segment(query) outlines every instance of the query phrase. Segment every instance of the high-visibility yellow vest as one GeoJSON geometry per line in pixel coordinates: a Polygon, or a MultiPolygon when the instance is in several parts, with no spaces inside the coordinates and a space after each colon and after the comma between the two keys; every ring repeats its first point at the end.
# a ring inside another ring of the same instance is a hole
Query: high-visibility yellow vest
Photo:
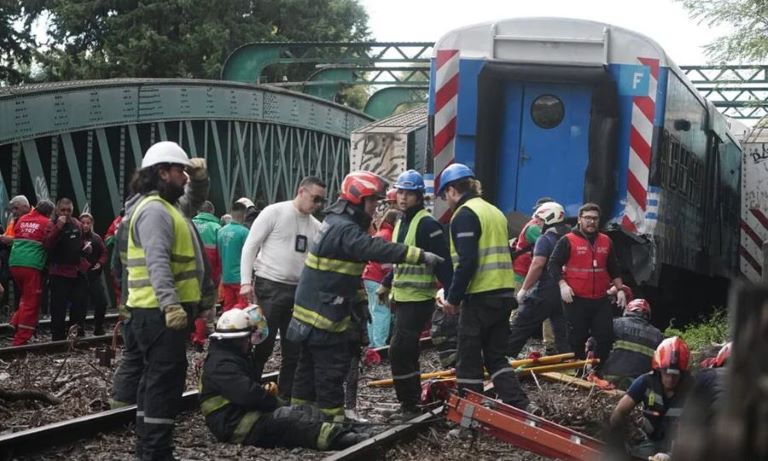
{"type": "MultiPolygon", "coordinates": [[[[467,207],[475,213],[480,223],[481,233],[478,243],[478,266],[472,279],[466,291],[467,295],[502,289],[514,289],[514,276],[508,242],[507,220],[500,210],[478,196],[468,200],[453,213],[454,218],[463,207],[467,207]]],[[[451,233],[450,245],[454,268],[457,267],[459,258],[455,248],[454,239],[451,233]]]]}
{"type": "Polygon", "coordinates": [[[179,210],[171,204],[157,195],[150,195],[142,199],[136,206],[130,218],[126,266],[128,271],[128,296],[126,304],[133,308],[158,308],[159,304],[150,281],[144,250],[136,245],[134,241],[134,228],[135,218],[144,206],[153,201],[158,201],[165,207],[172,219],[174,231],[174,239],[170,256],[171,272],[173,273],[177,295],[181,303],[198,303],[201,298],[201,292],[198,276],[198,269],[195,254],[194,237],[187,221],[179,210]]]}
{"type": "MultiPolygon", "coordinates": [[[[410,264],[402,263],[395,266],[392,287],[392,294],[395,302],[420,302],[434,299],[436,291],[436,279],[433,268],[423,264],[410,264]]],[[[406,233],[403,243],[410,246],[416,246],[416,236],[419,223],[423,218],[431,219],[429,214],[425,209],[421,209],[414,216],[406,233]]],[[[399,233],[402,220],[398,220],[394,228],[393,234],[395,241],[399,233]]]]}

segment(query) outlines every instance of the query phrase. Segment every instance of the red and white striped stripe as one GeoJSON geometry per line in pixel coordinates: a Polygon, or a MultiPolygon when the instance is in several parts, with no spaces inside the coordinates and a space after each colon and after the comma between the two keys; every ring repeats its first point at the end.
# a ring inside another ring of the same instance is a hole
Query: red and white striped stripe
{"type": "Polygon", "coordinates": [[[647,205],[648,183],[652,152],[651,148],[653,137],[653,123],[656,106],[656,101],[659,67],[659,59],[638,58],[639,63],[650,68],[648,95],[633,97],[632,113],[629,143],[629,161],[627,179],[627,196],[624,214],[622,221],[622,227],[629,232],[642,234],[652,232],[646,222],[645,217],[647,205]]]}
{"type": "MultiPolygon", "coordinates": [[[[439,177],[441,172],[455,160],[455,147],[459,74],[459,50],[437,50],[436,62],[435,83],[434,143],[433,147],[435,182],[435,188],[439,187],[439,177]]],[[[436,199],[434,214],[441,218],[446,217],[448,209],[444,201],[436,199]]]]}
{"type": "Polygon", "coordinates": [[[754,282],[760,282],[763,270],[763,261],[762,246],[764,241],[768,240],[768,217],[760,208],[749,208],[743,216],[740,223],[741,233],[741,240],[739,250],[741,262],[741,272],[750,280],[754,282]]]}

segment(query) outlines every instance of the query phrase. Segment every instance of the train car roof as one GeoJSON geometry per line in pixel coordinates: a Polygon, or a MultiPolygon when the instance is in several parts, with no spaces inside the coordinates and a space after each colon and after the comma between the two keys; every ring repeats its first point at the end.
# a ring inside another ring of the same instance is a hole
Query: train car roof
{"type": "MultiPolygon", "coordinates": [[[[437,41],[433,51],[434,58],[441,50],[459,50],[461,58],[536,64],[580,65],[587,66],[617,64],[640,64],[638,57],[658,59],[660,66],[667,67],[675,73],[699,102],[704,110],[709,110],[709,105],[679,68],[656,41],[638,32],[605,23],[581,19],[549,17],[532,17],[528,18],[514,18],[466,26],[448,32],[437,41]]],[[[716,118],[725,118],[717,111],[715,116],[710,118],[710,123],[714,124],[716,118]]],[[[727,128],[721,131],[729,132],[727,128]]]]}

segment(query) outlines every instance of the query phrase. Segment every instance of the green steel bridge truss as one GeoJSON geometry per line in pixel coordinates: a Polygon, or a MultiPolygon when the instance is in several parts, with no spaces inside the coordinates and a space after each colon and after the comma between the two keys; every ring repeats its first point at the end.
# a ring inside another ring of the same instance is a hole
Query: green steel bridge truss
{"type": "MultiPolygon", "coordinates": [[[[222,79],[252,83],[263,82],[265,69],[275,65],[289,66],[315,64],[317,69],[307,74],[306,80],[291,82],[273,82],[273,84],[332,100],[345,85],[362,85],[378,89],[370,96],[373,101],[363,111],[377,118],[388,115],[386,111],[407,103],[425,101],[428,87],[429,65],[433,42],[362,42],[301,43],[271,42],[246,44],[232,53],[223,66],[222,79]],[[390,86],[406,88],[400,91],[389,90],[390,86]]],[[[703,96],[709,100],[727,116],[737,119],[756,120],[768,114],[768,66],[752,65],[730,65],[726,66],[681,66],[684,72],[703,96]]]]}
{"type": "Polygon", "coordinates": [[[350,133],[373,120],[364,114],[317,98],[277,88],[218,81],[186,80],[123,80],[72,82],[0,89],[0,190],[0,210],[6,211],[8,197],[21,193],[31,198],[54,198],[66,196],[74,199],[76,211],[90,211],[96,215],[98,230],[104,229],[121,208],[132,174],[140,163],[144,151],[155,141],[170,140],[180,143],[191,156],[207,158],[211,180],[210,197],[222,214],[240,195],[267,204],[292,197],[301,178],[307,175],[317,175],[329,184],[329,198],[335,195],[348,168],[350,133]]]}

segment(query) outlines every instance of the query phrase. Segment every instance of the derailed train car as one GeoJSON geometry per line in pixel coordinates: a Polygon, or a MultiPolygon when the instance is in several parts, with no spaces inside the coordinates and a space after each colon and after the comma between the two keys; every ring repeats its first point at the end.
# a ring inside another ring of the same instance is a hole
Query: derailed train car
{"type": "MultiPolygon", "coordinates": [[[[432,63],[429,110],[432,143],[428,158],[435,176],[453,161],[465,163],[474,169],[483,183],[485,195],[508,215],[512,230],[521,227],[538,197],[549,196],[562,203],[571,217],[583,202],[592,201],[602,205],[605,227],[619,248],[623,267],[632,283],[667,287],[662,278],[676,284],[694,282],[704,276],[724,281],[738,270],[742,149],[727,130],[725,118],[704,100],[658,44],[639,33],[606,24],[584,20],[545,18],[520,18],[470,26],[446,33],[436,44],[432,63]]],[[[445,204],[437,201],[435,214],[447,218],[445,204]]],[[[711,295],[702,293],[702,301],[712,302],[711,295]]]]}

